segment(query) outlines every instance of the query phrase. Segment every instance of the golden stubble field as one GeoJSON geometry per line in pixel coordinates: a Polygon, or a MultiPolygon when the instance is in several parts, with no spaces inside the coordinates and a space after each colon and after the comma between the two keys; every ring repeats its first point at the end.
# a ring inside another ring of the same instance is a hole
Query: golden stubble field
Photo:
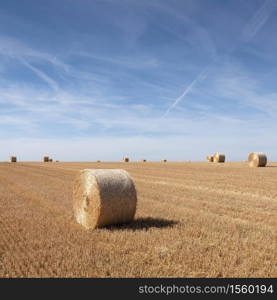
{"type": "Polygon", "coordinates": [[[277,277],[277,163],[271,163],[265,168],[249,168],[247,163],[227,163],[221,164],[188,162],[184,163],[72,163],[0,163],[0,277],[277,277]],[[127,170],[134,179],[138,195],[138,205],[135,219],[131,224],[113,226],[95,230],[85,230],[75,222],[72,213],[72,185],[77,172],[85,168],[121,168],[127,170]]]}

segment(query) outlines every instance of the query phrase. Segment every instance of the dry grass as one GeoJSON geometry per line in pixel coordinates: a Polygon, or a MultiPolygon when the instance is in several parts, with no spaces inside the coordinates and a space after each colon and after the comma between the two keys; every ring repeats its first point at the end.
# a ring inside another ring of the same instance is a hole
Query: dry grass
{"type": "Polygon", "coordinates": [[[276,249],[277,233],[277,200],[276,187],[277,163],[271,163],[265,168],[249,168],[247,163],[208,164],[204,163],[128,163],[54,163],[50,164],[36,163],[0,163],[0,277],[87,277],[161,277],[277,277],[277,253],[276,249]],[[82,226],[75,222],[72,211],[72,185],[78,170],[86,168],[122,168],[128,171],[133,178],[138,192],[138,206],[135,220],[130,224],[114,226],[95,230],[84,230],[82,226]]]}

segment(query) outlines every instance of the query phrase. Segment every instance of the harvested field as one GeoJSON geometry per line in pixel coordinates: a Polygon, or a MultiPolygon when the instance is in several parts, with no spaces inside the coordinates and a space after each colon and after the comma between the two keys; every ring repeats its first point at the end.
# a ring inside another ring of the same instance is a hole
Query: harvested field
{"type": "Polygon", "coordinates": [[[249,168],[248,163],[228,163],[220,164],[194,163],[143,163],[139,162],[121,163],[24,163],[0,163],[0,277],[277,277],[277,193],[276,189],[277,163],[270,163],[266,168],[249,168]],[[135,220],[129,224],[112,226],[94,230],[86,230],[74,220],[72,208],[72,194],[73,182],[78,170],[86,168],[121,168],[127,170],[133,178],[138,194],[138,204],[135,220]]]}

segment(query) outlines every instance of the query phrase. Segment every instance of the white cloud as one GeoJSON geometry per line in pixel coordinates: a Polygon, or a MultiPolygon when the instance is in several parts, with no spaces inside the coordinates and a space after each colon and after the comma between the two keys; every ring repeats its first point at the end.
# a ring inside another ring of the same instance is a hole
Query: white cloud
{"type": "Polygon", "coordinates": [[[234,72],[236,73],[223,74],[216,79],[214,83],[213,90],[214,95],[237,102],[241,107],[252,108],[258,111],[265,113],[270,117],[277,117],[277,93],[268,92],[264,90],[262,82],[248,76],[240,72],[234,72]]]}

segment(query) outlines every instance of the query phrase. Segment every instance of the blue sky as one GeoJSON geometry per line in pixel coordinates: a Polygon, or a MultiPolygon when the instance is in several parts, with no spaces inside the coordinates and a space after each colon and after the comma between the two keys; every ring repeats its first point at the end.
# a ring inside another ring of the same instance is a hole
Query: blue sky
{"type": "Polygon", "coordinates": [[[273,0],[100,0],[19,1],[0,1],[0,160],[5,160],[14,153],[20,160],[40,160],[43,155],[48,154],[59,160],[119,160],[126,155],[133,159],[203,160],[207,154],[218,151],[226,154],[227,160],[245,160],[249,152],[262,151],[267,153],[269,160],[277,160],[277,121],[277,54],[277,2],[273,0]]]}

